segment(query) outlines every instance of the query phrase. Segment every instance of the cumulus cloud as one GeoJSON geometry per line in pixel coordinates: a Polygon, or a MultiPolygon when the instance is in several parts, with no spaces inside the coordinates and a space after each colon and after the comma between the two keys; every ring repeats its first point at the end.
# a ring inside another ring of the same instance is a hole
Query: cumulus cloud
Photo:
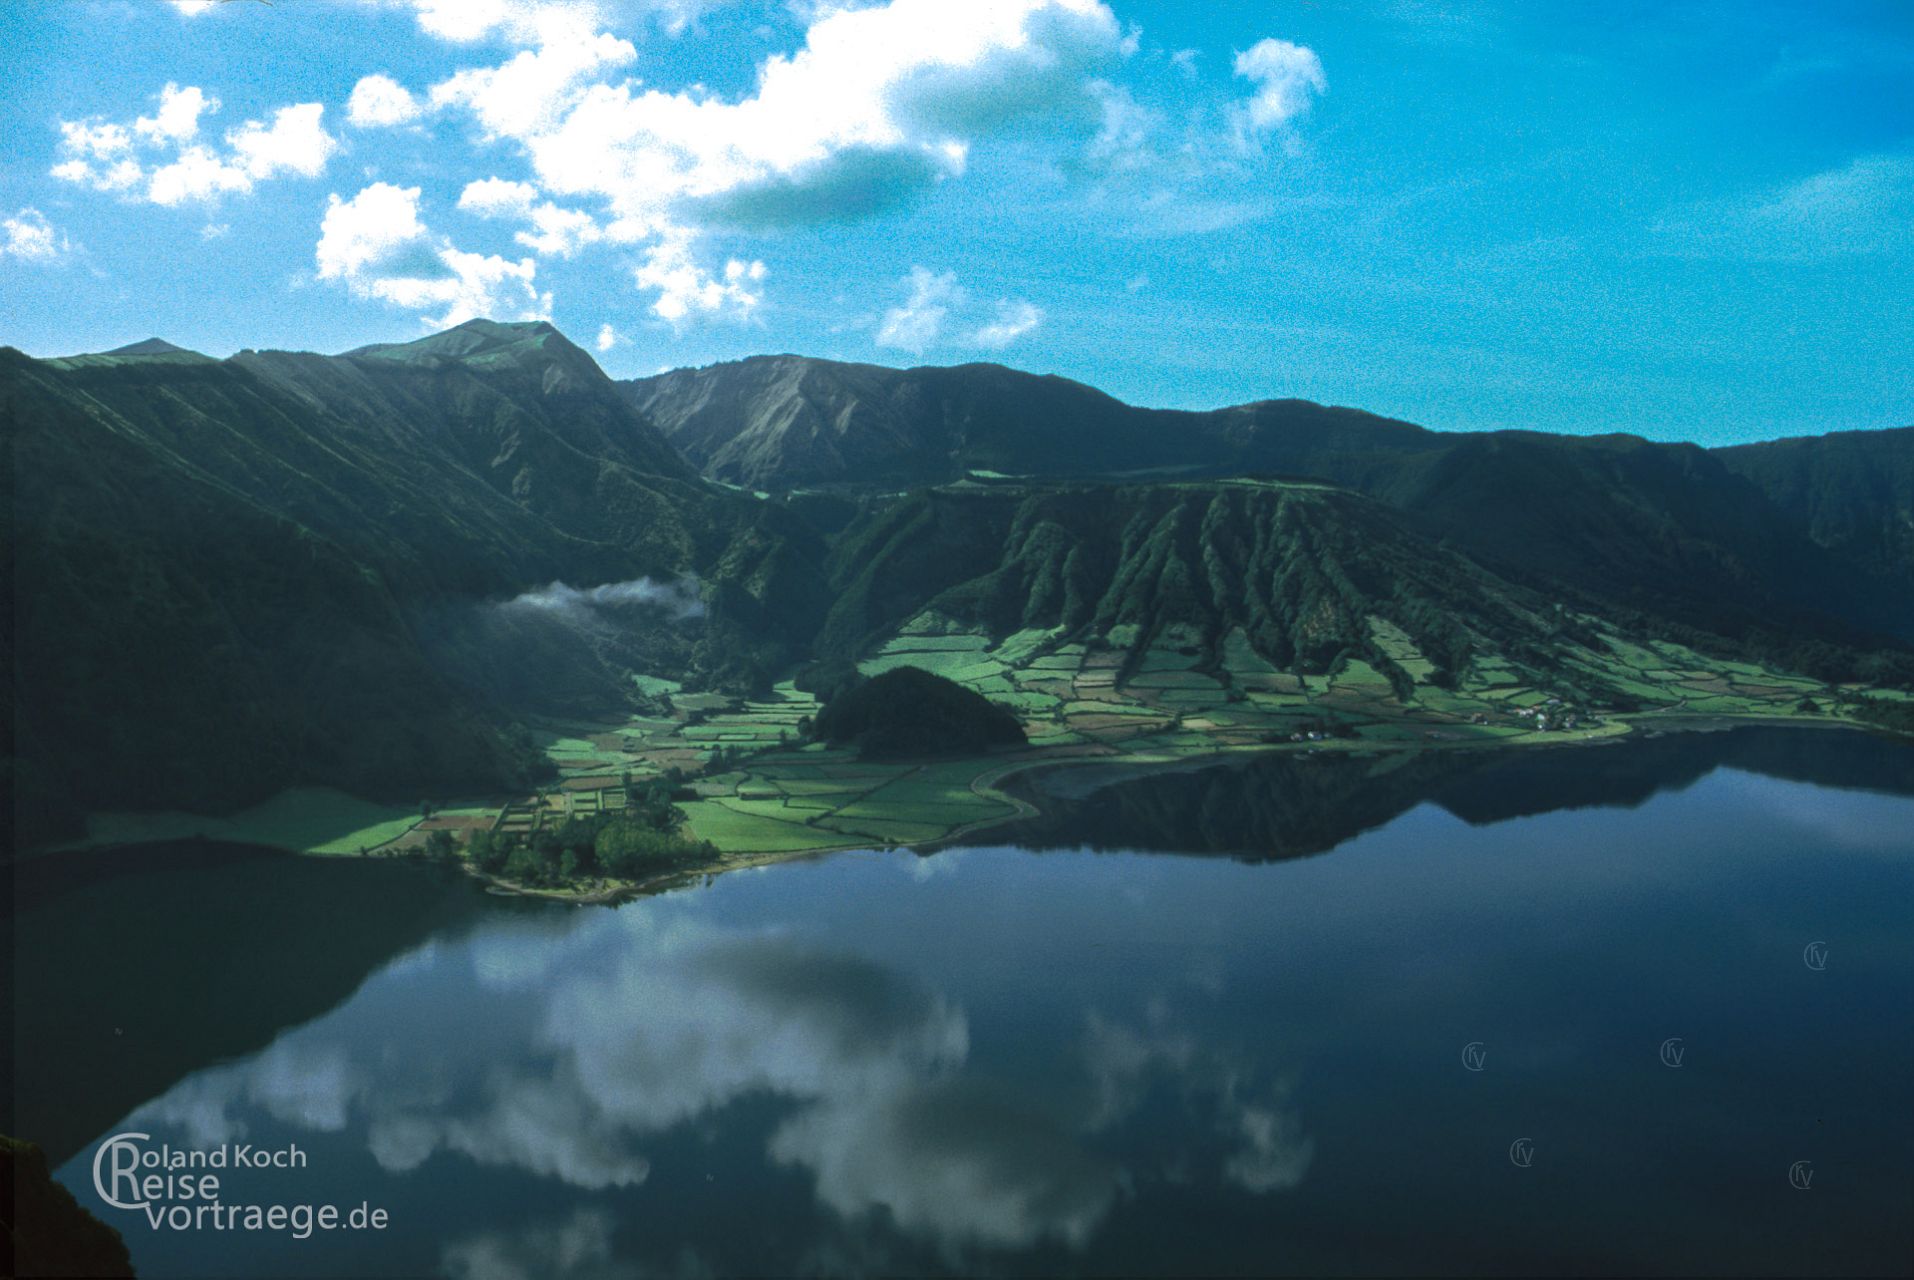
{"type": "Polygon", "coordinates": [[[457,207],[480,217],[516,219],[530,224],[513,238],[541,256],[570,257],[580,249],[605,237],[605,232],[591,215],[579,210],[562,208],[551,202],[538,202],[538,189],[529,183],[492,178],[471,182],[463,190],[457,207]]]}
{"type": "Polygon", "coordinates": [[[1289,1103],[1290,1084],[1281,1078],[1253,1087],[1255,1072],[1249,1063],[1204,1045],[1198,1038],[1176,1027],[1166,1004],[1152,1000],[1142,1026],[1132,1026],[1091,1012],[1086,1019],[1085,1064],[1093,1086],[1088,1128],[1099,1132],[1120,1124],[1142,1105],[1150,1090],[1167,1081],[1181,1090],[1189,1103],[1204,1098],[1217,1137],[1230,1149],[1222,1158],[1221,1178],[1255,1195],[1287,1190],[1301,1183],[1313,1160],[1314,1147],[1289,1103]]]}
{"type": "Polygon", "coordinates": [[[606,352],[611,350],[623,340],[611,323],[604,323],[598,333],[595,342],[596,351],[606,352]]]}
{"type": "Polygon", "coordinates": [[[764,60],[753,91],[737,97],[643,88],[622,76],[637,56],[632,44],[601,29],[595,8],[499,2],[463,8],[422,6],[421,25],[448,40],[500,37],[524,46],[499,65],[464,69],[428,90],[433,107],[468,114],[483,138],[516,143],[531,164],[537,187],[557,202],[523,239],[539,253],[570,253],[592,236],[564,202],[595,201],[603,239],[648,246],[635,283],[658,294],[653,311],[674,323],[697,316],[746,317],[757,304],[762,269],[747,259],[738,272],[699,265],[695,242],[716,228],[761,230],[871,214],[964,171],[974,144],[1034,115],[1096,121],[1095,74],[1122,58],[1125,37],[1101,0],[1012,0],[972,6],[912,0],[859,9],[830,8],[810,25],[802,48],[764,60]]]}
{"type": "Polygon", "coordinates": [[[403,188],[382,182],[364,188],[350,200],[342,200],[335,194],[330,197],[316,251],[319,278],[352,280],[373,264],[390,262],[402,247],[425,241],[428,232],[418,216],[419,187],[403,188]]]}
{"type": "Polygon", "coordinates": [[[50,173],[67,182],[168,206],[191,202],[214,202],[224,195],[249,192],[258,182],[286,174],[318,176],[339,147],[323,125],[323,103],[296,104],[276,109],[269,121],[249,120],[224,134],[224,148],[200,141],[201,117],[218,112],[220,103],[197,87],[169,83],[158,93],[159,107],[152,115],[138,117],[129,125],[91,119],[61,122],[60,160],[50,173]]]}
{"type": "Polygon", "coordinates": [[[1315,97],[1327,91],[1327,80],[1318,55],[1308,48],[1281,39],[1265,38],[1234,57],[1233,73],[1256,84],[1256,93],[1246,102],[1238,105],[1232,115],[1237,140],[1244,146],[1252,146],[1256,139],[1285,125],[1308,111],[1315,97]]]}
{"type": "Polygon", "coordinates": [[[606,233],[589,214],[578,210],[568,209],[546,202],[533,209],[530,214],[531,227],[516,233],[513,239],[542,256],[571,257],[582,248],[602,239],[606,233]]]}
{"type": "Polygon", "coordinates": [[[694,314],[748,320],[762,301],[762,283],[768,271],[762,261],[727,260],[720,273],[712,273],[693,259],[689,236],[672,236],[649,249],[633,276],[639,287],[658,291],[651,310],[661,318],[676,325],[694,314]]]}
{"type": "Polygon", "coordinates": [[[153,116],[137,118],[134,124],[134,132],[142,138],[157,143],[182,142],[197,136],[200,115],[218,111],[220,104],[194,85],[183,88],[174,83],[169,83],[161,89],[159,108],[153,116]]]}
{"type": "MultiPolygon", "coordinates": [[[[904,302],[882,313],[874,339],[877,345],[899,349],[918,355],[944,341],[952,315],[970,306],[970,292],[958,282],[955,272],[937,272],[917,264],[901,282],[909,293],[904,302]]],[[[953,339],[958,345],[1001,350],[1042,323],[1043,311],[1028,300],[1004,298],[996,302],[990,319],[972,322],[953,339]]]]}
{"type": "Polygon", "coordinates": [[[427,327],[447,327],[475,317],[534,319],[549,317],[550,297],[536,291],[536,265],[530,257],[516,261],[459,250],[449,239],[431,233],[419,216],[420,189],[379,182],[366,187],[349,200],[330,195],[315,253],[318,278],[342,283],[356,296],[378,299],[421,313],[427,327]]]}
{"type": "MultiPolygon", "coordinates": [[[[630,279],[666,324],[752,320],[765,299],[766,264],[727,239],[882,214],[968,172],[973,152],[1009,139],[1051,147],[1062,172],[1095,175],[1128,191],[1128,207],[1140,210],[1152,190],[1233,169],[1306,110],[1327,83],[1313,51],[1269,38],[1236,55],[1233,71],[1255,87],[1248,99],[1175,118],[1115,81],[1139,52],[1139,31],[1121,25],[1103,0],[901,0],[789,4],[805,31],[797,46],[761,59],[748,89],[718,93],[700,84],[676,90],[635,78],[634,14],[673,32],[687,30],[719,0],[359,0],[362,5],[407,12],[426,36],[458,46],[458,71],[412,87],[380,72],[359,78],[343,108],[354,129],[389,128],[428,118],[462,127],[470,143],[524,165],[522,178],[487,177],[466,186],[461,211],[517,223],[512,238],[530,257],[466,254],[434,240],[432,270],[351,282],[356,293],[447,315],[531,294],[534,262],[616,245],[634,254],[630,279]]],[[[166,85],[151,112],[122,123],[91,118],[64,122],[55,176],[97,190],[168,205],[215,202],[277,175],[318,175],[338,149],[318,103],[296,104],[210,139],[203,130],[221,104],[199,86],[166,85]]],[[[1042,314],[1030,301],[1000,299],[1001,315],[964,317],[934,298],[881,326],[886,344],[918,352],[943,339],[994,350],[1028,332],[1042,314]]],[[[1193,51],[1146,56],[1193,73],[1193,51]]]]}
{"type": "Polygon", "coordinates": [[[492,177],[471,182],[465,186],[458,202],[459,208],[483,217],[528,216],[538,196],[537,188],[527,183],[492,177]]]}
{"type": "Polygon", "coordinates": [[[0,220],[0,256],[37,264],[52,264],[67,258],[73,250],[69,239],[50,223],[38,209],[24,206],[13,216],[0,220]]]}
{"type": "MultiPolygon", "coordinates": [[[[421,32],[460,45],[495,39],[529,43],[539,38],[541,30],[582,10],[589,22],[604,23],[608,6],[593,0],[361,0],[367,4],[413,11],[421,32]]],[[[618,0],[611,8],[620,15],[634,14],[649,17],[671,34],[680,34],[700,18],[733,0],[618,0]]],[[[177,3],[192,3],[196,0],[173,0],[177,3]]]]}
{"type": "Polygon", "coordinates": [[[374,74],[361,78],[356,84],[347,103],[347,121],[360,128],[393,126],[409,122],[421,115],[422,107],[412,94],[395,80],[383,74],[374,74]]]}

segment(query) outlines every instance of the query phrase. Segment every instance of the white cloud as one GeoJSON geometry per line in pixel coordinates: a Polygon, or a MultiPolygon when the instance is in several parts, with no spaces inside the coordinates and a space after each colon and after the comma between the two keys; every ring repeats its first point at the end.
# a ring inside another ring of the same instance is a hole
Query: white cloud
{"type": "Polygon", "coordinates": [[[202,241],[208,241],[225,237],[231,232],[229,224],[217,224],[209,223],[202,226],[199,233],[202,241]]]}
{"type": "Polygon", "coordinates": [[[412,94],[395,80],[383,74],[372,74],[359,80],[350,95],[347,106],[347,121],[360,128],[391,126],[406,123],[421,115],[422,107],[412,94]]]}
{"type": "Polygon", "coordinates": [[[603,202],[594,213],[606,240],[651,244],[637,284],[660,292],[653,309],[668,318],[749,312],[757,292],[692,265],[692,242],[719,229],[760,230],[871,214],[965,171],[972,145],[1018,121],[1041,115],[1073,121],[1087,133],[1097,120],[1096,73],[1122,58],[1124,34],[1101,0],[1008,0],[955,6],[940,0],[900,0],[870,8],[826,10],[808,27],[803,48],[764,60],[752,93],[730,99],[698,89],[674,93],[638,86],[621,75],[637,56],[633,45],[596,27],[596,10],[499,1],[466,9],[421,8],[420,23],[448,39],[503,38],[525,46],[498,66],[465,69],[428,90],[434,106],[469,113],[485,138],[518,143],[530,162],[538,187],[560,202],[520,238],[540,253],[573,251],[592,236],[576,209],[561,209],[580,200],[603,202]]]}
{"type": "Polygon", "coordinates": [[[514,218],[528,222],[530,227],[515,234],[516,241],[542,256],[570,257],[583,247],[606,237],[606,233],[589,213],[560,207],[550,202],[537,203],[538,189],[528,183],[489,177],[466,185],[457,204],[460,209],[484,218],[514,218]]]}
{"type": "MultiPolygon", "coordinates": [[[[606,7],[591,0],[364,0],[368,3],[414,10],[420,30],[439,39],[463,45],[495,38],[525,44],[537,43],[542,29],[583,10],[585,21],[601,24],[607,20],[606,7]]],[[[702,17],[734,0],[618,0],[615,11],[621,15],[637,13],[651,18],[673,35],[680,34],[702,17]]],[[[856,0],[821,0],[815,7],[825,9],[848,8],[856,0]]],[[[789,0],[787,7],[805,17],[798,0],[789,0]]]]}
{"type": "Polygon", "coordinates": [[[1225,1165],[1225,1177],[1253,1195],[1292,1189],[1301,1183],[1313,1159],[1314,1141],[1301,1133],[1296,1118],[1280,1105],[1284,1096],[1279,1090],[1276,1100],[1265,1104],[1243,1104],[1235,1111],[1233,1128],[1243,1144],[1225,1165]]]}
{"type": "Polygon", "coordinates": [[[437,312],[420,318],[427,328],[441,329],[478,317],[518,320],[549,319],[551,296],[538,294],[535,283],[535,264],[530,257],[514,262],[498,256],[469,253],[444,244],[436,252],[450,275],[435,277],[388,277],[371,281],[370,294],[410,310],[437,312]]]}
{"type": "Polygon", "coordinates": [[[1232,65],[1236,76],[1248,79],[1258,87],[1253,97],[1235,108],[1232,116],[1239,145],[1252,148],[1257,138],[1276,129],[1308,111],[1315,96],[1327,92],[1327,81],[1320,59],[1311,49],[1283,40],[1267,37],[1236,56],[1232,65]]]}
{"type": "MultiPolygon", "coordinates": [[[[346,122],[359,129],[400,125],[436,113],[460,119],[477,145],[516,154],[526,180],[488,178],[467,185],[458,207],[476,216],[514,220],[514,240],[536,259],[569,258],[601,242],[634,248],[633,283],[674,327],[700,320],[750,319],[764,302],[765,264],[723,238],[876,215],[967,173],[973,151],[1003,137],[1078,150],[1108,185],[1102,194],[1138,207],[1146,187],[1241,170],[1240,157],[1303,111],[1326,84],[1315,53],[1280,40],[1263,40],[1235,58],[1235,73],[1254,83],[1254,96],[1221,112],[1214,105],[1182,126],[1111,78],[1139,49],[1139,31],[1122,27],[1104,0],[887,0],[789,5],[805,29],[799,46],[762,59],[749,89],[720,94],[698,84],[677,91],[631,78],[639,49],[610,26],[638,15],[678,32],[726,0],[360,0],[411,16],[425,35],[462,46],[460,70],[415,92],[383,72],[358,79],[345,106],[346,122]]],[[[65,121],[53,174],[73,184],[167,205],[217,201],[277,175],[319,175],[338,150],[318,103],[296,104],[227,132],[221,145],[202,130],[219,103],[199,87],[167,84],[151,113],[127,122],[65,121]]],[[[529,262],[460,253],[441,237],[424,233],[409,241],[432,272],[339,278],[360,294],[452,311],[533,291],[529,262]]],[[[996,315],[950,316],[950,300],[895,307],[880,327],[879,341],[911,351],[960,335],[969,344],[1000,348],[1042,319],[1033,303],[1004,298],[996,315]]],[[[1194,58],[1153,52],[1153,58],[1190,71],[1194,58]]]]}
{"type": "Polygon", "coordinates": [[[986,318],[971,306],[971,293],[959,283],[954,272],[938,272],[917,264],[901,282],[908,292],[904,302],[883,312],[874,337],[875,345],[903,350],[918,355],[943,342],[954,327],[962,326],[951,338],[960,345],[1000,350],[1037,327],[1045,317],[1042,309],[1025,299],[999,298],[986,318]]]}
{"type": "Polygon", "coordinates": [[[571,19],[592,24],[602,20],[597,6],[588,0],[395,0],[400,6],[415,9],[419,26],[426,33],[454,43],[472,43],[492,36],[527,44],[539,40],[551,24],[571,19]]]}
{"type": "Polygon", "coordinates": [[[350,200],[331,195],[315,253],[319,279],[343,282],[352,293],[424,313],[421,320],[430,328],[444,328],[478,316],[507,319],[548,318],[551,296],[537,293],[535,263],[529,258],[513,262],[505,258],[462,251],[445,238],[431,233],[419,216],[419,187],[404,188],[381,182],[364,188],[350,200]]]}
{"type": "Polygon", "coordinates": [[[885,312],[875,336],[876,345],[901,349],[920,355],[940,337],[951,304],[962,302],[966,295],[952,272],[936,273],[922,266],[914,266],[904,282],[911,291],[906,302],[885,312]]]}
{"type": "Polygon", "coordinates": [[[1029,301],[1004,299],[997,303],[996,318],[973,332],[968,340],[972,345],[993,349],[1002,349],[1041,324],[1044,312],[1029,301]]]}
{"type": "Polygon", "coordinates": [[[24,206],[15,216],[0,220],[0,256],[33,263],[52,264],[65,258],[73,251],[69,239],[50,223],[38,209],[24,206]]]}
{"type": "Polygon", "coordinates": [[[220,103],[195,86],[182,87],[170,82],[158,93],[159,108],[153,115],[139,117],[130,125],[90,120],[60,122],[60,160],[50,171],[53,177],[79,185],[171,206],[193,201],[213,201],[227,194],[250,192],[257,182],[286,173],[317,177],[339,146],[324,128],[322,103],[296,104],[276,109],[269,124],[251,119],[224,134],[224,151],[199,141],[201,117],[218,111],[220,103]]]}
{"type": "Polygon", "coordinates": [[[235,163],[253,180],[269,179],[280,173],[293,173],[307,177],[318,176],[338,147],[338,143],[322,126],[323,106],[317,102],[284,107],[275,111],[270,128],[254,120],[227,134],[227,141],[233,150],[235,163]]]}
{"type": "Polygon", "coordinates": [[[696,314],[740,320],[748,320],[762,301],[762,282],[767,273],[763,261],[748,262],[734,258],[726,262],[721,275],[711,273],[694,261],[687,238],[669,237],[649,250],[633,277],[640,288],[659,291],[651,310],[660,317],[676,325],[696,314]]]}
{"type": "Polygon", "coordinates": [[[125,154],[132,149],[132,136],[124,125],[110,123],[91,123],[87,121],[63,121],[59,126],[62,137],[61,146],[63,151],[78,158],[108,159],[125,154]]]}
{"type": "Polygon", "coordinates": [[[155,204],[171,206],[190,201],[212,201],[225,194],[250,190],[253,183],[244,168],[227,162],[204,146],[193,146],[182,151],[174,161],[151,171],[147,178],[146,198],[155,204]]]}
{"type": "MultiPolygon", "coordinates": [[[[589,214],[576,210],[565,209],[548,202],[529,210],[531,228],[515,234],[515,240],[543,256],[570,257],[581,248],[604,237],[604,231],[589,214]]],[[[758,262],[758,276],[763,276],[762,264],[758,262]]]]}
{"type": "MultiPolygon", "coordinates": [[[[947,1270],[977,1271],[976,1249],[1086,1244],[1138,1185],[1162,1185],[1127,1129],[1138,1113],[1178,1115],[1183,1130],[1170,1155],[1187,1173],[1195,1156],[1222,1178],[1259,1195],[1295,1186],[1309,1165],[1311,1146],[1285,1086],[1258,1059],[1221,1050],[1180,1026],[1162,1001],[1136,1026],[1090,1014],[1080,1052],[1031,1085],[972,1061],[970,1023],[962,1006],[901,970],[779,930],[746,931],[714,924],[697,905],[658,898],[641,911],[491,920],[462,939],[441,940],[396,963],[406,982],[429,984],[453,1014],[483,1008],[509,1053],[471,1053],[469,1043],[439,1033],[444,1021],[403,1023],[371,1036],[382,996],[356,1000],[287,1033],[268,1050],[192,1074],[133,1114],[138,1126],[163,1125],[200,1146],[245,1137],[269,1117],[292,1130],[341,1134],[392,1175],[418,1169],[440,1152],[589,1191],[644,1185],[653,1169],[648,1150],[729,1125],[731,1108],[751,1098],[777,1107],[761,1149],[854,1232],[877,1216],[910,1244],[936,1248],[947,1270]]],[[[446,1249],[443,1268],[453,1275],[600,1275],[610,1220],[593,1212],[566,1225],[529,1224],[520,1236],[485,1235],[446,1249]]],[[[370,981],[389,996],[394,968],[370,981]]],[[[711,1271],[742,1270],[736,1257],[717,1261],[711,1271]]]]}
{"type": "Polygon", "coordinates": [[[179,143],[191,139],[198,134],[200,115],[218,112],[220,104],[217,99],[210,98],[194,85],[183,88],[170,82],[160,90],[160,107],[154,116],[136,119],[133,130],[143,138],[156,143],[170,142],[179,143]]]}
{"type": "Polygon", "coordinates": [[[527,183],[492,177],[467,183],[458,201],[458,208],[483,217],[528,217],[539,194],[537,188],[527,183]]]}
{"type": "Polygon", "coordinates": [[[429,234],[417,215],[420,190],[379,182],[363,189],[349,201],[331,194],[316,251],[319,278],[351,280],[375,264],[391,261],[403,247],[423,242],[429,234]]]}
{"type": "Polygon", "coordinates": [[[596,350],[600,352],[606,352],[611,350],[623,340],[611,323],[604,323],[599,331],[595,341],[596,350]]]}
{"type": "Polygon", "coordinates": [[[488,137],[527,141],[553,129],[578,92],[580,83],[596,73],[624,67],[636,59],[636,49],[628,41],[588,28],[589,11],[575,11],[564,21],[554,18],[541,28],[537,48],[524,50],[497,67],[464,69],[429,89],[434,107],[463,107],[472,114],[488,137]]]}

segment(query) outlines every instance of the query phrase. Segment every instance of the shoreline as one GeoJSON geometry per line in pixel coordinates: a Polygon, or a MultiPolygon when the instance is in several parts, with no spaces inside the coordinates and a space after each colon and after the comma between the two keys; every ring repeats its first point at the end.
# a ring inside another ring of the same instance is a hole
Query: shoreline
{"type": "MultiPolygon", "coordinates": [[[[850,839],[796,849],[721,852],[715,862],[676,868],[639,881],[594,881],[588,889],[545,888],[516,883],[473,867],[462,858],[446,864],[477,882],[489,893],[580,905],[613,905],[728,872],[876,848],[903,848],[928,852],[947,848],[983,832],[1042,814],[1031,779],[1068,770],[1107,774],[1084,792],[1121,782],[1125,778],[1188,772],[1266,756],[1338,755],[1367,757],[1432,751],[1500,753],[1612,746],[1678,733],[1710,733],[1752,728],[1863,732],[1896,741],[1904,737],[1843,718],[1753,714],[1713,715],[1669,711],[1615,717],[1627,728],[1621,733],[1562,734],[1558,739],[1519,742],[1428,740],[1404,744],[1358,739],[1226,747],[1199,755],[1157,759],[1118,753],[990,762],[968,782],[972,794],[1008,805],[1010,811],[967,822],[925,841],[895,842],[850,839]]],[[[60,844],[17,853],[14,863],[81,854],[105,854],[148,843],[165,844],[186,841],[269,849],[294,856],[332,859],[428,861],[423,854],[402,845],[427,819],[421,817],[399,834],[361,853],[321,852],[206,833],[180,833],[159,838],[60,844]]],[[[206,819],[214,827],[227,819],[206,819]]]]}

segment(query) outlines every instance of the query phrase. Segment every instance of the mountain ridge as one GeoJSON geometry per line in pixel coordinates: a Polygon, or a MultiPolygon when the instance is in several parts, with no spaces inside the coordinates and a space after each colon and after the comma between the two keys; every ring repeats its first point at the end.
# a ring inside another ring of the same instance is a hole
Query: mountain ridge
{"type": "MultiPolygon", "coordinates": [[[[868,492],[950,482],[979,471],[1040,478],[1168,479],[1260,474],[1313,477],[1368,493],[1409,514],[1423,530],[1545,587],[1596,596],[1624,589],[1641,609],[1673,610],[1698,627],[1784,629],[1831,618],[1847,643],[1878,632],[1914,639],[1914,592],[1899,591],[1906,570],[1881,554],[1851,565],[1812,535],[1810,514],[1785,500],[1785,477],[1767,478],[1747,455],[1617,433],[1572,437],[1532,431],[1440,432],[1362,411],[1281,398],[1207,411],[1140,409],[1078,383],[991,364],[894,369],[783,356],[756,357],[621,383],[634,402],[706,476],[773,492],[817,488],[868,492]]],[[[1914,457],[1914,438],[1873,434],[1875,444],[1914,457]]],[[[1869,511],[1862,522],[1893,525],[1893,512],[1869,511]]]]}
{"type": "Polygon", "coordinates": [[[134,343],[139,350],[40,360],[0,347],[0,432],[6,436],[7,523],[16,811],[43,836],[88,809],[234,809],[289,785],[320,784],[389,799],[524,787],[536,759],[521,716],[649,705],[635,674],[743,696],[817,658],[859,661],[899,640],[956,625],[999,638],[1078,635],[1121,673],[1166,637],[1214,670],[1293,669],[1290,681],[1349,658],[1409,691],[1491,654],[1562,688],[1626,695],[1591,625],[1845,681],[1907,671],[1907,647],[1883,636],[1914,595],[1889,589],[1911,571],[1894,516],[1901,436],[1837,447],[1838,465],[1799,445],[1731,455],[1622,435],[1564,440],[1536,433],[1440,433],[1357,411],[1274,399],[1215,413],[1132,409],[1090,386],[987,364],[900,371],[779,356],[756,361],[742,385],[701,370],[621,386],[550,323],[473,321],[438,334],[331,355],[248,349],[222,359],[134,343]],[[712,469],[723,450],[738,468],[795,464],[836,479],[756,496],[712,469]],[[583,613],[563,602],[597,586],[631,587],[583,613]]]}

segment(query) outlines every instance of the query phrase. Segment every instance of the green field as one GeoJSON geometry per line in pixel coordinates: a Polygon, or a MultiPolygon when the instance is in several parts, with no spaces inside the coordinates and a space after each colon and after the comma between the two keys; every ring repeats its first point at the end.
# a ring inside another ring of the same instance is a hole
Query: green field
{"type": "MultiPolygon", "coordinates": [[[[1189,627],[1150,635],[1128,623],[1091,635],[1025,629],[996,639],[926,611],[861,660],[866,675],[909,664],[944,675],[1016,711],[1030,745],[981,759],[876,765],[804,740],[802,730],[819,705],[787,679],[757,698],[685,689],[674,680],[636,676],[650,711],[604,722],[535,724],[535,740],[559,776],[559,786],[542,798],[518,798],[498,820],[501,831],[527,833],[539,823],[623,807],[622,775],[641,782],[676,769],[696,796],[681,802],[690,836],[713,842],[727,857],[755,859],[840,847],[930,842],[1014,815],[1018,806],[980,780],[1040,763],[1083,758],[1155,766],[1224,752],[1384,750],[1590,740],[1618,736],[1667,716],[1800,718],[1803,697],[1814,699],[1814,719],[1848,718],[1844,698],[1914,699],[1907,691],[1830,686],[1748,662],[1715,659],[1666,640],[1633,640],[1595,618],[1579,618],[1594,643],[1564,645],[1544,672],[1504,653],[1473,652],[1450,687],[1436,683],[1437,668],[1396,621],[1371,615],[1367,650],[1343,653],[1328,671],[1278,667],[1236,628],[1207,650],[1189,627]]],[[[85,845],[203,836],[320,853],[352,853],[406,838],[421,821],[416,811],[311,788],[287,793],[226,819],[171,813],[93,815],[85,845]]],[[[455,810],[464,826],[485,823],[507,806],[455,810]]]]}

